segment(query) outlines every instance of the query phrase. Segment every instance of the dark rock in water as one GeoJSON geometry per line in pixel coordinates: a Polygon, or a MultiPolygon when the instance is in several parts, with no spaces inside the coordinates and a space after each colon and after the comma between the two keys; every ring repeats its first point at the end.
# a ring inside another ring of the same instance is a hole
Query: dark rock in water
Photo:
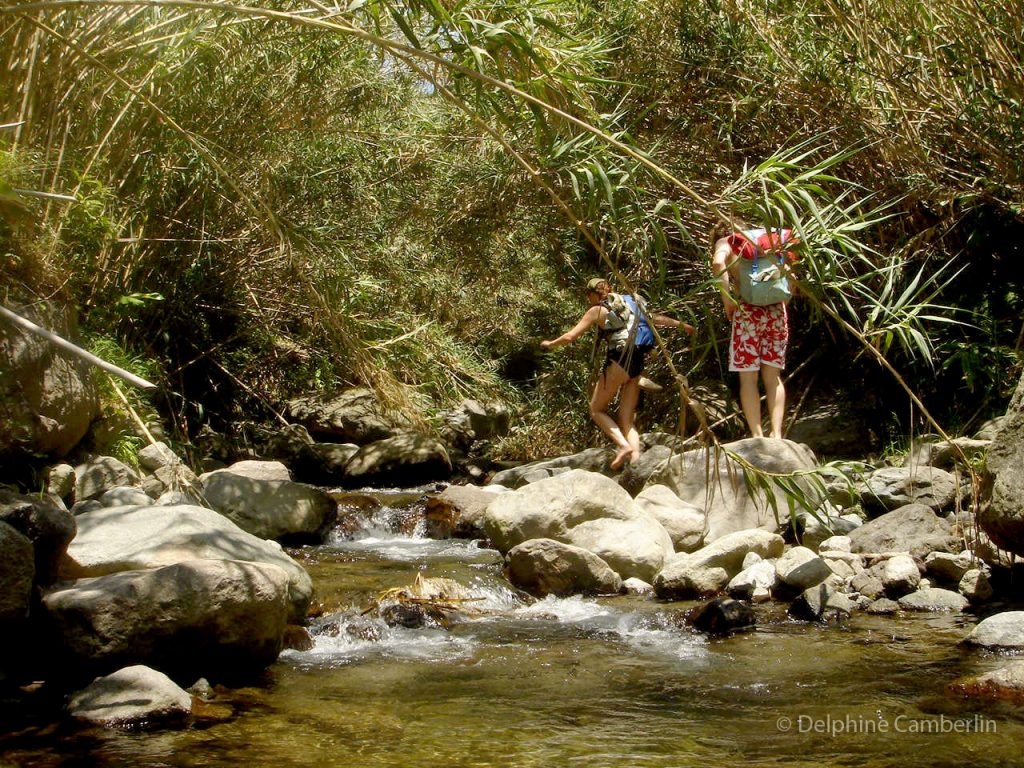
{"type": "Polygon", "coordinates": [[[308,651],[312,649],[314,645],[314,640],[306,628],[296,625],[286,625],[283,637],[283,649],[290,649],[298,651],[308,651]]]}
{"type": "Polygon", "coordinates": [[[690,612],[686,619],[688,624],[700,631],[712,636],[724,636],[741,631],[747,631],[753,629],[756,624],[755,613],[749,604],[728,598],[717,598],[706,603],[690,612]]]}
{"type": "Polygon", "coordinates": [[[389,626],[398,626],[413,629],[422,627],[428,623],[428,615],[423,606],[399,603],[381,607],[379,612],[382,620],[389,626]]]}

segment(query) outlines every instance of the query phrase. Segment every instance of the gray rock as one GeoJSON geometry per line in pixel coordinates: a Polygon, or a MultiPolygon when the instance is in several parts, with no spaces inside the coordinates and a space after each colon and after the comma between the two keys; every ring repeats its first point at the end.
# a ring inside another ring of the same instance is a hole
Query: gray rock
{"type": "Polygon", "coordinates": [[[467,485],[450,485],[439,493],[428,498],[425,505],[425,515],[430,538],[482,538],[486,535],[483,529],[483,518],[487,507],[495,498],[494,493],[475,486],[467,485]]]}
{"type": "Polygon", "coordinates": [[[344,484],[349,487],[376,485],[388,487],[404,487],[448,479],[452,472],[452,463],[444,446],[437,440],[428,436],[410,432],[376,441],[362,446],[344,466],[344,484]]]}
{"type": "Polygon", "coordinates": [[[0,626],[5,629],[27,617],[29,608],[35,571],[33,546],[29,539],[6,523],[0,521],[0,626]]]}
{"type": "Polygon", "coordinates": [[[390,437],[393,433],[393,425],[385,415],[376,395],[367,388],[354,388],[346,391],[331,400],[314,397],[297,399],[288,403],[287,414],[291,420],[306,427],[314,438],[334,442],[364,444],[390,437]]]}
{"type": "Polygon", "coordinates": [[[162,673],[143,665],[136,665],[121,669],[105,677],[97,678],[87,687],[71,695],[68,706],[69,713],[74,717],[104,726],[130,726],[141,725],[150,726],[155,723],[171,720],[182,720],[192,712],[192,697],[162,673]]]}
{"type": "Polygon", "coordinates": [[[608,463],[614,456],[614,451],[608,448],[591,448],[573,455],[535,462],[497,472],[490,480],[490,484],[500,485],[513,490],[533,482],[573,469],[579,469],[597,473],[607,471],[608,463]]]}
{"type": "Polygon", "coordinates": [[[837,535],[828,538],[821,542],[818,547],[818,553],[831,552],[844,552],[848,553],[852,551],[852,541],[848,536],[842,535],[837,535]]]}
{"type": "MultiPolygon", "coordinates": [[[[707,517],[706,542],[711,542],[729,533],[761,527],[774,533],[787,518],[789,506],[787,493],[774,485],[770,496],[746,484],[743,466],[730,458],[723,450],[701,448],[673,456],[662,469],[651,476],[649,483],[666,485],[685,502],[705,510],[707,517]]],[[[789,441],[764,438],[749,438],[721,446],[726,450],[737,455],[754,467],[774,474],[809,470],[817,466],[813,454],[804,446],[789,441]]],[[[815,510],[823,500],[812,482],[797,478],[793,482],[801,488],[805,499],[815,510]]],[[[795,499],[797,512],[803,509],[801,499],[795,499]]]]}
{"type": "Polygon", "coordinates": [[[852,408],[847,404],[830,399],[801,410],[800,415],[787,432],[788,439],[805,444],[818,455],[836,457],[845,457],[862,455],[865,447],[871,443],[871,435],[863,421],[857,418],[852,408]]]}
{"type": "Polygon", "coordinates": [[[753,629],[756,623],[756,619],[753,609],[747,604],[730,598],[718,598],[694,609],[688,616],[688,623],[698,630],[714,637],[721,637],[741,631],[753,629]]]}
{"type": "Polygon", "coordinates": [[[937,516],[931,508],[922,504],[910,504],[881,516],[848,533],[854,552],[878,553],[885,552],[908,552],[914,556],[923,558],[933,551],[959,551],[960,546],[947,521],[937,516]]]}
{"type": "Polygon", "coordinates": [[[74,495],[76,483],[75,468],[68,464],[58,464],[49,469],[47,475],[47,493],[62,499],[69,505],[74,504],[74,495]]]}
{"type": "Polygon", "coordinates": [[[983,501],[978,517],[979,524],[997,546],[1018,555],[1024,555],[1024,375],[1022,375],[987,456],[981,494],[983,501]]]}
{"type": "Polygon", "coordinates": [[[939,583],[950,584],[958,584],[963,577],[972,566],[972,559],[969,552],[962,552],[958,554],[954,554],[947,552],[934,552],[927,555],[924,561],[928,575],[939,583]]]}
{"type": "Polygon", "coordinates": [[[632,577],[622,582],[621,591],[625,594],[647,597],[655,595],[655,591],[653,585],[635,577],[632,577]]]}
{"type": "Polygon", "coordinates": [[[664,485],[649,485],[635,499],[636,506],[641,510],[646,511],[659,521],[668,533],[676,552],[692,552],[703,546],[705,526],[705,515],[703,510],[683,501],[664,485]]]}
{"type": "Polygon", "coordinates": [[[921,576],[917,565],[913,559],[906,555],[898,555],[884,561],[882,572],[882,581],[886,594],[891,598],[897,599],[918,589],[921,581],[921,576]]]}
{"type": "Polygon", "coordinates": [[[795,618],[806,620],[829,622],[841,620],[849,615],[854,608],[853,603],[846,596],[836,592],[833,588],[826,583],[821,583],[804,591],[794,600],[789,609],[789,613],[795,618]]]}
{"type": "Polygon", "coordinates": [[[797,526],[800,532],[799,540],[802,545],[811,549],[820,549],[821,542],[835,537],[845,535],[862,524],[859,519],[855,522],[840,516],[830,509],[830,503],[826,502],[814,515],[805,512],[797,515],[797,526]]]}
{"type": "Polygon", "coordinates": [[[760,560],[744,569],[730,580],[725,591],[732,597],[738,599],[753,600],[756,594],[770,593],[775,583],[776,576],[775,565],[772,561],[760,560]]]}
{"type": "Polygon", "coordinates": [[[983,457],[991,444],[991,439],[983,440],[961,437],[955,438],[948,442],[935,435],[929,435],[913,443],[904,461],[904,466],[909,468],[927,466],[950,470],[958,463],[962,463],[960,459],[960,453],[966,456],[969,461],[973,462],[983,457]]]}
{"type": "Polygon", "coordinates": [[[896,601],[888,598],[880,598],[871,603],[865,609],[866,613],[877,615],[891,615],[897,613],[901,610],[900,604],[896,601]]]}
{"type": "Polygon", "coordinates": [[[336,519],[337,505],[329,495],[314,486],[279,480],[259,480],[237,474],[230,468],[205,474],[200,478],[204,498],[212,508],[227,517],[244,530],[262,539],[285,539],[295,541],[320,542],[336,519]]]}
{"type": "Polygon", "coordinates": [[[850,588],[859,594],[872,599],[877,599],[883,597],[885,593],[885,589],[881,579],[878,575],[869,571],[864,571],[855,575],[850,581],[850,588]]]}
{"type": "Polygon", "coordinates": [[[160,441],[148,445],[139,450],[137,457],[140,467],[144,470],[151,473],[161,468],[184,463],[164,442],[160,441]]]}
{"type": "Polygon", "coordinates": [[[261,669],[274,661],[281,649],[288,611],[289,574],[277,566],[261,563],[220,560],[193,560],[150,570],[128,571],[79,580],[50,591],[42,598],[48,622],[55,630],[67,659],[77,668],[105,672],[132,664],[143,663],[174,675],[194,679],[200,675],[233,674],[261,669]]]}
{"type": "MultiPolygon", "coordinates": [[[[58,458],[65,456],[85,437],[93,420],[99,416],[99,400],[90,364],[63,352],[49,342],[5,320],[0,323],[0,456],[48,456],[58,458]]],[[[75,340],[77,330],[72,308],[48,301],[35,301],[25,306],[18,306],[16,295],[7,294],[5,304],[21,316],[70,340],[75,340]]]]}
{"type": "Polygon", "coordinates": [[[968,606],[968,600],[958,593],[939,588],[924,588],[911,593],[900,598],[898,602],[901,608],[905,610],[928,612],[940,612],[944,611],[957,612],[965,610],[968,606]]]}
{"type": "Polygon", "coordinates": [[[805,547],[794,547],[782,555],[777,561],[775,567],[778,580],[789,588],[802,592],[816,586],[826,580],[833,572],[827,563],[811,550],[805,547]]]}
{"type": "Polygon", "coordinates": [[[990,616],[979,623],[963,642],[968,645],[990,649],[1024,650],[1024,611],[1007,611],[990,616]]]}
{"type": "Polygon", "coordinates": [[[182,464],[172,464],[167,466],[156,469],[152,476],[158,480],[162,486],[157,496],[166,491],[176,491],[201,493],[201,484],[197,476],[186,466],[182,464]]]}
{"type": "Polygon", "coordinates": [[[649,481],[651,476],[662,469],[674,452],[669,446],[661,445],[652,445],[644,450],[638,459],[628,464],[617,477],[617,482],[633,496],[639,495],[649,481]]]}
{"type": "Polygon", "coordinates": [[[34,562],[34,579],[36,583],[45,586],[56,580],[59,564],[76,532],[75,520],[72,514],[46,497],[22,495],[0,489],[0,520],[8,524],[28,539],[32,545],[34,562]]]}
{"type": "Polygon", "coordinates": [[[289,578],[290,622],[303,623],[312,593],[312,583],[308,574],[274,543],[260,539],[244,531],[222,515],[209,509],[193,506],[153,507],[97,509],[77,517],[78,533],[70,545],[61,569],[63,578],[73,579],[147,568],[156,568],[181,562],[203,559],[214,560],[237,560],[276,565],[285,571],[289,578]]]}
{"type": "Polygon", "coordinates": [[[890,511],[912,504],[923,504],[935,510],[949,509],[955,501],[957,490],[956,478],[950,473],[933,467],[888,467],[877,470],[867,478],[861,499],[866,509],[890,511]]]}
{"type": "Polygon", "coordinates": [[[507,556],[507,571],[509,580],[515,585],[533,594],[543,596],[549,594],[563,596],[577,593],[594,594],[617,594],[622,586],[622,579],[601,558],[584,549],[549,539],[534,539],[522,543],[511,549],[507,556]]]}
{"type": "Polygon", "coordinates": [[[678,554],[670,558],[653,582],[658,596],[673,599],[684,599],[715,594],[725,588],[732,577],[738,574],[748,553],[753,552],[766,559],[779,557],[785,547],[781,536],[761,529],[753,529],[729,534],[691,554],[678,554]]]}
{"type": "Polygon", "coordinates": [[[961,696],[995,699],[1007,699],[1018,703],[1024,700],[1024,661],[1013,661],[981,676],[960,679],[950,685],[950,690],[961,696]]]}
{"type": "Polygon", "coordinates": [[[115,487],[106,491],[100,496],[98,500],[103,507],[130,506],[139,506],[151,504],[153,500],[140,488],[134,487],[115,487]]]}
{"type": "Polygon", "coordinates": [[[684,557],[670,568],[666,568],[655,577],[653,586],[658,597],[673,600],[683,600],[711,596],[721,592],[728,584],[731,575],[722,567],[687,563],[684,557]]]}
{"type": "Polygon", "coordinates": [[[1003,425],[1011,420],[1011,416],[1008,414],[988,420],[984,423],[974,436],[975,439],[980,440],[994,441],[1003,425]]]}
{"type": "Polygon", "coordinates": [[[114,457],[100,456],[76,467],[76,473],[77,479],[75,496],[78,501],[97,499],[107,490],[117,487],[139,487],[140,479],[137,472],[114,457]]]}
{"type": "Polygon", "coordinates": [[[235,475],[261,481],[292,481],[292,475],[287,466],[279,461],[243,460],[220,469],[230,472],[235,475]]]}
{"type": "Polygon", "coordinates": [[[966,572],[958,585],[958,589],[961,594],[973,603],[982,602],[989,599],[993,593],[993,589],[986,574],[980,569],[975,568],[966,572]]]}

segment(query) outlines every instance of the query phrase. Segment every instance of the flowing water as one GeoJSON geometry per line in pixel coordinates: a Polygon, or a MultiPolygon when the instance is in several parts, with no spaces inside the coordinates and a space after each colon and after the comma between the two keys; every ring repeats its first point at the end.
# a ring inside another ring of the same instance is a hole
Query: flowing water
{"type": "Polygon", "coordinates": [[[399,534],[410,495],[384,496],[386,505],[321,545],[294,552],[312,574],[323,613],[312,625],[313,649],[285,652],[257,686],[219,690],[208,710],[189,729],[152,732],[72,728],[67,723],[26,727],[19,735],[0,740],[0,766],[113,765],[150,766],[544,766],[649,767],[726,766],[1005,766],[1024,764],[1024,706],[961,701],[946,694],[946,685],[962,675],[980,674],[1007,662],[1007,658],[963,650],[957,645],[977,619],[946,614],[893,617],[856,616],[838,627],[790,622],[780,606],[760,606],[757,631],[713,641],[678,626],[678,613],[688,606],[630,597],[525,600],[501,578],[499,554],[467,541],[427,539],[417,530],[399,534]],[[365,610],[384,589],[410,585],[417,574],[454,579],[472,590],[466,619],[445,627],[391,628],[365,610]]]}

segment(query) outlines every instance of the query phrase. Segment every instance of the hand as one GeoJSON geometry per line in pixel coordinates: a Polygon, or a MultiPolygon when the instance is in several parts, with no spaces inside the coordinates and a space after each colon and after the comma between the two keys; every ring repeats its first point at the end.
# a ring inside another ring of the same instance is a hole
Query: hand
{"type": "Polygon", "coordinates": [[[688,323],[683,322],[680,326],[684,332],[692,337],[696,335],[696,328],[688,323]]]}
{"type": "Polygon", "coordinates": [[[544,340],[540,342],[540,346],[542,350],[546,350],[550,349],[553,345],[553,341],[548,340],[544,340]]]}
{"type": "Polygon", "coordinates": [[[726,317],[731,322],[738,306],[736,302],[730,298],[723,297],[723,301],[726,317]]]}

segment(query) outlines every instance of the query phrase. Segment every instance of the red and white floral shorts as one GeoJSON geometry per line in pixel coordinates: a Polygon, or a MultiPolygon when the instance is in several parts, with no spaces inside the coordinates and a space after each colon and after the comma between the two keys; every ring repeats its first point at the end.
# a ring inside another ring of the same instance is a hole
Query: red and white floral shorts
{"type": "Polygon", "coordinates": [[[763,364],[784,370],[789,333],[786,304],[782,303],[763,306],[750,305],[741,302],[733,315],[730,348],[730,372],[758,371],[763,364]]]}

